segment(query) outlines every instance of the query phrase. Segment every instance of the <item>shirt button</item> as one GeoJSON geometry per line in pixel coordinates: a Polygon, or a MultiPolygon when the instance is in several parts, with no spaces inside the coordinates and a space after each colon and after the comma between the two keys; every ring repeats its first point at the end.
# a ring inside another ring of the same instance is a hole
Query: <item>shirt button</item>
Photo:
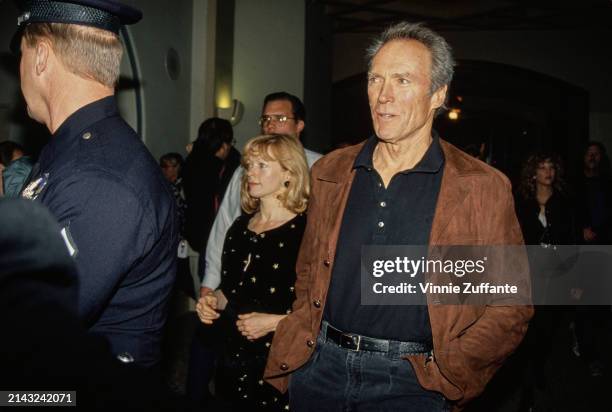
{"type": "Polygon", "coordinates": [[[324,262],[323,262],[326,267],[328,267],[332,264],[331,263],[329,259],[325,259],[324,262]]]}
{"type": "Polygon", "coordinates": [[[117,355],[117,359],[121,362],[126,364],[135,362],[133,357],[130,353],[126,352],[124,352],[117,355]]]}
{"type": "Polygon", "coordinates": [[[378,182],[377,186],[380,187],[382,187],[382,183],[380,182],[378,182]]]}
{"type": "Polygon", "coordinates": [[[378,226],[379,228],[383,228],[385,224],[383,223],[385,222],[380,221],[379,223],[378,221],[378,226]]]}
{"type": "Polygon", "coordinates": [[[313,340],[309,340],[306,342],[307,346],[312,348],[314,346],[314,342],[313,340]]]}
{"type": "Polygon", "coordinates": [[[92,136],[93,135],[89,132],[87,132],[83,134],[82,137],[85,140],[89,140],[92,136]]]}
{"type": "Polygon", "coordinates": [[[386,203],[385,201],[381,201],[380,204],[380,206],[384,208],[385,206],[386,208],[386,203]]]}
{"type": "Polygon", "coordinates": [[[317,308],[320,308],[321,306],[321,301],[317,299],[313,301],[313,305],[317,308]]]}
{"type": "Polygon", "coordinates": [[[283,371],[285,371],[289,369],[288,365],[286,363],[282,363],[280,366],[280,369],[283,371]]]}

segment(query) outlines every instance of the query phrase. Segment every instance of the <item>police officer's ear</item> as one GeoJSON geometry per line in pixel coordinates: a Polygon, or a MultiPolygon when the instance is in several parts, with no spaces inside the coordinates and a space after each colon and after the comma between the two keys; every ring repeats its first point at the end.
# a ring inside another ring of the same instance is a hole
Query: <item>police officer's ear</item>
{"type": "Polygon", "coordinates": [[[35,48],[35,69],[38,76],[42,75],[44,72],[48,70],[50,58],[51,54],[53,53],[50,41],[44,38],[37,41],[35,48]]]}
{"type": "Polygon", "coordinates": [[[448,86],[444,85],[434,92],[431,97],[431,107],[433,110],[437,109],[443,105],[445,101],[448,88],[448,86]]]}

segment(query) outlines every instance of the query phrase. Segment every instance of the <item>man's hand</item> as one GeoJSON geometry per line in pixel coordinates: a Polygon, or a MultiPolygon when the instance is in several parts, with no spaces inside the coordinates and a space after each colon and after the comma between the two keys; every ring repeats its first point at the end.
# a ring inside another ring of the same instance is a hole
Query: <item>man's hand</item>
{"type": "Polygon", "coordinates": [[[221,316],[216,311],[218,303],[217,297],[212,291],[207,294],[199,299],[196,305],[196,311],[201,322],[208,325],[212,324],[214,320],[218,319],[221,316]]]}
{"type": "Polygon", "coordinates": [[[583,236],[585,241],[588,242],[592,242],[596,240],[597,239],[597,235],[596,232],[593,231],[591,227],[587,227],[583,229],[583,236]]]}
{"type": "Polygon", "coordinates": [[[285,315],[279,315],[253,312],[250,313],[238,315],[239,320],[235,323],[239,332],[249,340],[255,340],[260,338],[275,330],[279,322],[287,316],[285,315]]]}
{"type": "Polygon", "coordinates": [[[205,296],[210,293],[214,292],[214,290],[208,287],[200,287],[200,298],[204,297],[205,296]]]}

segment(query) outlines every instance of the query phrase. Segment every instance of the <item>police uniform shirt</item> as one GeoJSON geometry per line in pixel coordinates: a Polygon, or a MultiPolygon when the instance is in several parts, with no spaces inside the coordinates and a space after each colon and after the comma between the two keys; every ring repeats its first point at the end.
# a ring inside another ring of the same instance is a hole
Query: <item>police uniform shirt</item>
{"type": "Polygon", "coordinates": [[[75,260],[79,274],[78,303],[79,315],[85,321],[91,332],[105,336],[109,341],[115,354],[123,354],[142,366],[151,366],[159,360],[161,330],[166,318],[166,303],[175,278],[175,260],[178,230],[173,197],[157,164],[137,135],[119,115],[115,100],[112,95],[92,103],[80,109],[69,117],[54,134],[40,156],[38,174],[24,191],[24,197],[34,198],[46,205],[60,223],[65,242],[75,260]]]}

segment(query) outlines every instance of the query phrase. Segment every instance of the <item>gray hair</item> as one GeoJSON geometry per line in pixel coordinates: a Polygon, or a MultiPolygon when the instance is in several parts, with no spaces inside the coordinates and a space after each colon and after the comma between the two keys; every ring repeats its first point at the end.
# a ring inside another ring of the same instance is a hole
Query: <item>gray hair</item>
{"type": "MultiPolygon", "coordinates": [[[[423,44],[430,51],[432,64],[430,76],[431,80],[430,89],[430,94],[432,94],[443,86],[450,86],[453,77],[455,62],[452,56],[452,51],[450,46],[443,37],[426,27],[421,23],[401,22],[388,27],[380,36],[376,37],[366,51],[366,56],[368,60],[368,68],[370,69],[372,64],[372,60],[383,46],[387,43],[394,40],[415,40],[423,44]]],[[[448,96],[448,91],[444,105],[435,112],[437,114],[444,109],[448,96]]]]}

